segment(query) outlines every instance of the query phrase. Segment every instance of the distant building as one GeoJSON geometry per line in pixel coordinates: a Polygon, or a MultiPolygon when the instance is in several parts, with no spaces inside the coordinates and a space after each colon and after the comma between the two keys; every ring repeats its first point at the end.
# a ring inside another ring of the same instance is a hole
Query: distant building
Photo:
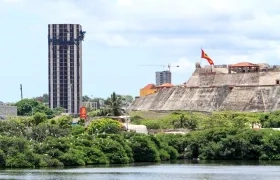
{"type": "Polygon", "coordinates": [[[149,84],[144,87],[145,88],[140,89],[140,97],[147,96],[145,95],[153,94],[157,92],[156,87],[154,84],[149,84]]]}
{"type": "Polygon", "coordinates": [[[15,106],[11,106],[7,105],[2,102],[0,102],[0,120],[6,119],[6,117],[11,116],[17,116],[17,107],[15,106]]]}
{"type": "Polygon", "coordinates": [[[95,110],[100,109],[100,105],[99,102],[82,102],[83,107],[84,106],[89,110],[95,110]]]}
{"type": "Polygon", "coordinates": [[[249,62],[239,62],[241,63],[233,64],[229,65],[228,68],[228,74],[235,73],[244,73],[259,72],[260,70],[260,65],[251,63],[249,62]]]}
{"type": "Polygon", "coordinates": [[[98,102],[100,107],[103,107],[105,104],[104,100],[100,99],[98,102]]]}
{"type": "Polygon", "coordinates": [[[52,109],[57,107],[61,107],[65,108],[67,113],[72,114],[78,114],[80,108],[82,104],[82,43],[84,36],[85,32],[82,30],[82,26],[78,24],[48,24],[48,60],[49,97],[49,107],[52,109]]]}
{"type": "Polygon", "coordinates": [[[154,94],[160,91],[160,90],[169,88],[174,87],[174,85],[170,83],[165,83],[163,84],[159,85],[161,86],[156,86],[153,84],[149,84],[144,87],[145,88],[140,89],[140,97],[146,96],[152,94],[154,94]]]}
{"type": "Polygon", "coordinates": [[[160,71],[156,72],[156,86],[159,86],[166,83],[171,83],[171,72],[169,71],[160,71]]]}

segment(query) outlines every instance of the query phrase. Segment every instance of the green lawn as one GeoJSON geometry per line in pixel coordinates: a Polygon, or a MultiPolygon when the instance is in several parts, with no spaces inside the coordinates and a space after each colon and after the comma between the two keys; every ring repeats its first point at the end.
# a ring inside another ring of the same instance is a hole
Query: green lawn
{"type": "Polygon", "coordinates": [[[171,112],[167,113],[161,112],[145,111],[132,111],[128,114],[133,117],[134,116],[139,116],[146,119],[160,119],[169,115],[170,113],[171,112]]]}

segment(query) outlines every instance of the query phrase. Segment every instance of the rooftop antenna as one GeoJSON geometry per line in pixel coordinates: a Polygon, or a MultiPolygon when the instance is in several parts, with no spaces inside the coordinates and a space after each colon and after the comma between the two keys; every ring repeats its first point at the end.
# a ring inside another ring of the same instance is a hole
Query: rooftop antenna
{"type": "Polygon", "coordinates": [[[21,101],[23,99],[22,86],[22,84],[20,84],[21,97],[21,101]]]}

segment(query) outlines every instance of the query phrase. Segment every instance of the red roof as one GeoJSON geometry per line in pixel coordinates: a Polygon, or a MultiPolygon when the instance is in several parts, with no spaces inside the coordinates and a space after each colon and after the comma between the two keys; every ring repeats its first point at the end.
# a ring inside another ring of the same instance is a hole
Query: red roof
{"type": "Polygon", "coordinates": [[[230,65],[230,66],[239,67],[255,67],[259,66],[259,65],[248,62],[241,62],[239,63],[230,65]]]}
{"type": "Polygon", "coordinates": [[[154,89],[156,87],[155,84],[149,84],[147,85],[143,88],[141,89],[154,89]]]}
{"type": "Polygon", "coordinates": [[[165,83],[159,86],[160,87],[174,87],[174,85],[170,83],[165,83]]]}

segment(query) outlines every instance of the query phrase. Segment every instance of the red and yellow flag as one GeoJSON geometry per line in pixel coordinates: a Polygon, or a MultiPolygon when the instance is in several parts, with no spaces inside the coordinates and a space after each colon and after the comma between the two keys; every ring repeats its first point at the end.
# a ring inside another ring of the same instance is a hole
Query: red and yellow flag
{"type": "Polygon", "coordinates": [[[205,51],[201,49],[202,53],[201,54],[201,58],[206,59],[210,65],[214,65],[214,63],[212,59],[204,52],[205,51]]]}

